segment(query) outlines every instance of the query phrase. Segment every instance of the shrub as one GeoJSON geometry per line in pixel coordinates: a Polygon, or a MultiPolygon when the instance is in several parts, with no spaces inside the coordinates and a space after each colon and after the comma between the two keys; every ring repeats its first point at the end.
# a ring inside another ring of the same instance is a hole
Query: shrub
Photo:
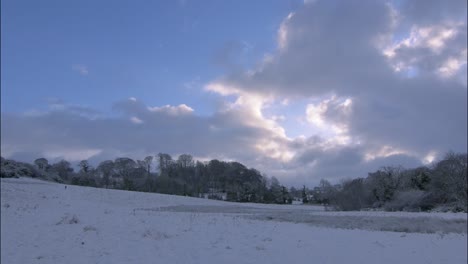
{"type": "Polygon", "coordinates": [[[385,210],[390,211],[420,211],[424,209],[421,207],[427,208],[427,206],[422,206],[423,202],[423,198],[425,197],[425,192],[420,190],[410,190],[408,191],[404,191],[396,193],[394,200],[387,202],[384,206],[385,210]]]}
{"type": "Polygon", "coordinates": [[[361,177],[344,183],[342,189],[336,193],[332,199],[332,201],[336,209],[347,211],[356,210],[360,210],[369,206],[369,195],[364,186],[364,181],[361,177]]]}

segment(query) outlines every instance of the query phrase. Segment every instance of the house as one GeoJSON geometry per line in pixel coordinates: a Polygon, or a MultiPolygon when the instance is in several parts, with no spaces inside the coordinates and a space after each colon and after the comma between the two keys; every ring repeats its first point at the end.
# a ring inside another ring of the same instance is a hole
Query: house
{"type": "Polygon", "coordinates": [[[227,193],[215,188],[209,188],[207,193],[202,193],[200,194],[200,198],[211,199],[219,200],[223,200],[223,201],[227,200],[227,193]]]}

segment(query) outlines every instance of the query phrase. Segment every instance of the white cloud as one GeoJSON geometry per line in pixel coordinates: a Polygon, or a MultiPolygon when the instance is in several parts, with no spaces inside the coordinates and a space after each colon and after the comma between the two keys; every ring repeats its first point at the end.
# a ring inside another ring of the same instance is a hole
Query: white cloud
{"type": "Polygon", "coordinates": [[[183,115],[190,114],[195,110],[185,104],[181,104],[177,106],[166,105],[161,107],[148,107],[148,110],[152,112],[163,112],[172,115],[183,115]]]}
{"type": "Polygon", "coordinates": [[[221,82],[215,82],[217,81],[210,83],[205,86],[205,90],[208,91],[217,93],[224,96],[239,94],[240,92],[240,90],[232,86],[229,86],[221,82]]]}
{"type": "Polygon", "coordinates": [[[140,124],[144,123],[144,121],[140,119],[139,118],[134,116],[135,117],[131,117],[130,120],[132,122],[136,124],[140,124]]]}
{"type": "Polygon", "coordinates": [[[284,21],[282,22],[278,30],[277,36],[278,40],[278,45],[281,51],[287,48],[288,34],[288,29],[287,25],[288,23],[294,15],[294,13],[290,12],[284,21]]]}
{"type": "Polygon", "coordinates": [[[452,77],[461,70],[463,66],[467,64],[467,49],[463,50],[465,51],[462,51],[459,57],[450,57],[442,63],[441,67],[438,70],[441,76],[448,78],[452,77]]]}
{"type": "Polygon", "coordinates": [[[321,128],[325,127],[325,121],[323,116],[327,110],[328,106],[326,101],[322,102],[317,105],[311,104],[308,105],[306,111],[307,121],[321,128]]]}
{"type": "Polygon", "coordinates": [[[408,36],[396,43],[391,44],[383,49],[383,54],[387,56],[395,71],[400,72],[407,72],[413,70],[439,74],[443,77],[450,77],[459,71],[462,65],[466,64],[466,55],[464,56],[466,49],[466,23],[458,22],[445,22],[442,24],[438,24],[421,26],[413,25],[408,36]]]}
{"type": "Polygon", "coordinates": [[[81,75],[85,76],[88,75],[89,72],[87,66],[82,64],[74,64],[76,65],[72,65],[72,69],[77,72],[81,75]]]}

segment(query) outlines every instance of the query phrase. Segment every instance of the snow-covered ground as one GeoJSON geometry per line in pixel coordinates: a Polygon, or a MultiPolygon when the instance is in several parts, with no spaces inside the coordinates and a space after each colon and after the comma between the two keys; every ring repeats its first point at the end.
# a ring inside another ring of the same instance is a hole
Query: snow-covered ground
{"type": "Polygon", "coordinates": [[[329,212],[318,206],[242,204],[176,196],[68,186],[31,179],[1,179],[1,263],[197,263],[372,263],[467,263],[467,253],[466,214],[359,212],[329,212]],[[391,230],[400,232],[379,231],[375,230],[391,230]]]}

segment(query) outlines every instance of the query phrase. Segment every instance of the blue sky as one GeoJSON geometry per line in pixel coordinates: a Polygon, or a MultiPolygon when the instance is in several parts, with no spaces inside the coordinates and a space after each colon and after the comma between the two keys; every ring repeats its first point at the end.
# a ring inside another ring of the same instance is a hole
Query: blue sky
{"type": "Polygon", "coordinates": [[[2,111],[20,112],[34,108],[42,108],[50,98],[57,98],[69,103],[91,106],[107,112],[113,102],[130,97],[139,98],[149,105],[177,104],[184,103],[190,105],[201,114],[207,114],[213,111],[213,98],[199,89],[202,84],[223,73],[229,65],[250,66],[266,52],[274,49],[277,26],[288,13],[299,6],[300,1],[201,1],[196,3],[192,1],[142,1],[138,3],[127,1],[2,1],[2,82],[2,111]]]}
{"type": "Polygon", "coordinates": [[[66,159],[76,163],[85,158],[95,165],[100,161],[125,156],[137,159],[163,152],[175,156],[188,153],[201,160],[218,159],[239,161],[291,185],[314,185],[323,178],[335,182],[348,178],[363,177],[382,166],[398,166],[413,167],[431,164],[449,151],[467,152],[467,0],[369,0],[351,1],[345,0],[165,1],[40,1],[4,0],[1,6],[1,156],[29,162],[42,156],[53,162],[66,159]]]}

